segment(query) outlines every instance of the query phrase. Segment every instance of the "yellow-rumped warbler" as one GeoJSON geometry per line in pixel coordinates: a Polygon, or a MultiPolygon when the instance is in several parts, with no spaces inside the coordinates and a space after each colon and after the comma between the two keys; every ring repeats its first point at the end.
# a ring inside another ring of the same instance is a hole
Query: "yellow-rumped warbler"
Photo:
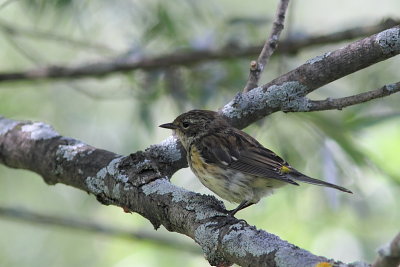
{"type": "Polygon", "coordinates": [[[287,184],[299,185],[296,181],[334,188],[349,193],[353,193],[346,188],[306,176],[292,167],[284,160],[271,151],[264,147],[256,140],[244,132],[229,125],[227,121],[216,112],[205,110],[192,110],[177,117],[173,122],[160,125],[160,127],[173,130],[187,152],[187,160],[191,169],[201,182],[205,186],[222,198],[231,202],[240,203],[238,207],[229,212],[232,216],[238,211],[259,202],[261,198],[272,193],[274,188],[278,188],[287,184]]]}

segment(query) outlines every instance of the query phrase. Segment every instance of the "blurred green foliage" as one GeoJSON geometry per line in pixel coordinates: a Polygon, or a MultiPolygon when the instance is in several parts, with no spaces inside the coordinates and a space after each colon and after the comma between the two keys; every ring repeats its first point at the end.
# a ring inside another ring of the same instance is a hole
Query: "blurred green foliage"
{"type": "MultiPolygon", "coordinates": [[[[372,260],[378,247],[387,242],[399,231],[400,157],[399,94],[337,111],[327,111],[308,114],[291,114],[277,113],[245,129],[265,145],[284,157],[296,168],[314,177],[323,177],[353,190],[354,195],[346,195],[313,186],[286,187],[257,205],[240,212],[238,216],[253,224],[314,253],[346,261],[372,260]]],[[[255,1],[250,4],[243,1],[202,1],[180,0],[124,1],[23,0],[11,1],[0,9],[2,20],[18,29],[46,32],[50,36],[63,36],[63,40],[21,32],[12,34],[1,27],[0,71],[14,71],[54,64],[74,65],[119,57],[142,57],[192,49],[218,48],[228,44],[237,47],[263,43],[270,28],[270,22],[275,13],[276,1],[255,1]],[[110,48],[106,52],[92,43],[110,48]],[[68,37],[88,46],[67,41],[68,37]]],[[[13,119],[43,121],[52,125],[59,133],[117,153],[126,154],[143,149],[166,138],[170,133],[157,127],[160,123],[168,122],[181,112],[194,108],[219,109],[243,88],[248,75],[249,57],[219,61],[213,61],[186,67],[174,66],[168,69],[119,73],[100,78],[94,78],[0,83],[0,114],[13,119]]],[[[161,247],[148,242],[130,241],[77,232],[72,230],[17,223],[0,216],[0,266],[178,266],[185,262],[185,266],[206,266],[203,256],[161,247]]],[[[152,230],[150,223],[136,214],[124,214],[120,208],[101,206],[91,195],[62,185],[48,186],[34,173],[0,167],[0,206],[19,206],[42,212],[125,226],[126,228],[152,230]]],[[[379,4],[374,1],[313,1],[300,4],[292,3],[286,29],[292,34],[328,33],[349,27],[374,24],[386,17],[395,15],[400,3],[394,0],[379,4]],[[310,10],[331,10],[328,14],[310,10]]],[[[346,96],[377,88],[385,84],[398,81],[399,59],[395,57],[330,84],[310,94],[313,99],[346,96]]],[[[294,56],[273,56],[263,78],[265,82],[303,63],[308,59],[344,45],[340,44],[307,49],[294,56]]],[[[188,169],[178,171],[171,182],[195,191],[210,194],[188,169]]],[[[188,239],[161,229],[159,234],[178,239],[188,239]]]]}

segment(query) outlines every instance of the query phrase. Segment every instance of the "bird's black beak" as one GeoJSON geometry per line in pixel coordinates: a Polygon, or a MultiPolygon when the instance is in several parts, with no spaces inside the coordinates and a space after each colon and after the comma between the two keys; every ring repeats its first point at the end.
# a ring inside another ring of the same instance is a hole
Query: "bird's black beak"
{"type": "Polygon", "coordinates": [[[159,127],[168,129],[172,129],[173,130],[178,128],[179,127],[172,123],[164,123],[166,124],[159,125],[159,127]]]}

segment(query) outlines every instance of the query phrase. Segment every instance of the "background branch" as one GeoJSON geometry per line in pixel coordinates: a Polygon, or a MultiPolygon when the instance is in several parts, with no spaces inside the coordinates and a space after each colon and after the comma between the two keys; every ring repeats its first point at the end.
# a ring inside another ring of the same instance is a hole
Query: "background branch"
{"type": "Polygon", "coordinates": [[[166,238],[154,233],[143,231],[133,231],[121,229],[94,222],[90,222],[75,218],[55,216],[53,215],[47,215],[34,212],[19,208],[9,207],[0,207],[0,217],[7,219],[19,221],[25,223],[31,223],[48,225],[89,232],[114,237],[150,242],[163,247],[186,251],[197,254],[202,253],[200,249],[187,242],[180,242],[175,239],[166,238]]]}
{"type": "Polygon", "coordinates": [[[248,80],[245,86],[243,91],[247,92],[258,86],[259,81],[262,73],[268,63],[269,59],[277,48],[281,32],[284,28],[285,14],[288,8],[289,0],[281,0],[279,3],[273,24],[272,30],[262,49],[257,61],[252,61],[250,65],[250,71],[248,80]]]}
{"type": "Polygon", "coordinates": [[[388,18],[380,23],[373,25],[365,26],[361,26],[347,29],[329,34],[315,35],[314,36],[297,38],[289,37],[289,39],[280,42],[277,52],[281,53],[282,52],[286,54],[296,53],[305,48],[313,47],[319,45],[325,45],[332,44],[358,38],[365,37],[395,26],[400,24],[400,20],[396,19],[388,18]]]}
{"type": "MultiPolygon", "coordinates": [[[[227,46],[216,50],[180,51],[169,54],[151,57],[133,58],[119,58],[112,60],[107,60],[98,62],[72,66],[59,66],[55,65],[41,68],[37,68],[23,71],[7,72],[0,73],[0,82],[11,81],[20,81],[44,79],[59,79],[64,78],[71,79],[89,77],[98,77],[124,71],[147,70],[161,69],[176,65],[187,66],[213,60],[224,60],[257,55],[263,46],[235,47],[227,46]]],[[[397,25],[400,21],[388,20],[383,23],[372,26],[355,28],[331,34],[310,37],[291,39],[281,42],[276,52],[285,53],[295,53],[304,48],[317,45],[333,43],[372,34],[384,29],[397,25]]]]}

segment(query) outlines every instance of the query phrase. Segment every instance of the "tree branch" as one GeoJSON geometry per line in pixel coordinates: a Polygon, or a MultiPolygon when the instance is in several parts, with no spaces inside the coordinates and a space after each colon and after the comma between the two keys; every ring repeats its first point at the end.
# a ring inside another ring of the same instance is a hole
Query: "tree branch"
{"type": "Polygon", "coordinates": [[[400,54],[400,25],[358,41],[352,43],[342,48],[311,59],[304,64],[264,85],[258,87],[247,93],[238,93],[233,100],[223,107],[220,111],[232,125],[238,128],[243,128],[255,121],[277,111],[303,112],[308,110],[309,101],[304,97],[309,93],[333,81],[386,59],[400,54]]]}
{"type": "Polygon", "coordinates": [[[258,58],[257,61],[252,61],[250,65],[250,71],[248,80],[244,88],[243,92],[247,92],[258,86],[259,81],[262,73],[268,63],[269,59],[272,55],[276,49],[278,45],[280,35],[284,27],[285,14],[289,4],[289,0],[280,0],[275,19],[270,36],[268,37],[258,58]]]}
{"type": "MultiPolygon", "coordinates": [[[[85,64],[72,66],[61,66],[55,65],[22,71],[0,73],[0,82],[48,79],[72,79],[90,77],[98,77],[124,71],[163,69],[172,66],[188,66],[212,60],[224,60],[257,55],[263,46],[252,46],[240,48],[228,46],[215,50],[187,51],[186,52],[180,51],[165,55],[151,57],[133,58],[120,58],[85,64]]],[[[398,24],[400,21],[388,20],[386,22],[373,26],[363,27],[359,27],[327,35],[316,36],[298,39],[291,39],[281,42],[276,52],[285,53],[295,53],[304,48],[312,46],[337,42],[369,35],[398,24]]]]}
{"type": "MultiPolygon", "coordinates": [[[[377,89],[355,95],[346,97],[333,99],[329,98],[325,100],[320,100],[316,101],[305,99],[307,103],[305,106],[306,107],[304,111],[310,112],[311,111],[316,111],[337,109],[340,110],[346,107],[354,105],[372,100],[378,98],[384,97],[400,91],[400,82],[396,82],[398,83],[389,84],[377,89]]],[[[297,108],[295,111],[299,111],[297,108]]],[[[285,111],[291,111],[290,109],[285,111]]]]}
{"type": "Polygon", "coordinates": [[[131,239],[136,241],[138,240],[150,242],[157,245],[198,254],[201,252],[198,248],[186,242],[181,242],[155,234],[141,230],[142,231],[130,231],[109,226],[93,222],[86,221],[68,217],[51,216],[18,208],[6,207],[0,207],[0,216],[4,218],[16,220],[26,223],[31,223],[42,224],[61,227],[95,233],[115,237],[131,239]]]}
{"type": "Polygon", "coordinates": [[[251,262],[252,266],[313,266],[320,262],[340,263],[322,257],[316,256],[285,241],[276,236],[248,225],[245,221],[227,215],[222,203],[213,197],[191,192],[173,185],[168,181],[168,176],[172,174],[170,164],[183,161],[176,143],[172,138],[160,145],[151,146],[145,152],[140,151],[126,157],[92,147],[74,139],[62,137],[49,126],[43,123],[20,122],[0,117],[0,162],[10,167],[28,169],[41,175],[47,184],[63,183],[91,193],[102,203],[116,205],[140,214],[149,220],[157,229],[161,224],[168,230],[189,236],[200,245],[208,261],[213,265],[227,265],[234,263],[245,266],[251,262]]]}

